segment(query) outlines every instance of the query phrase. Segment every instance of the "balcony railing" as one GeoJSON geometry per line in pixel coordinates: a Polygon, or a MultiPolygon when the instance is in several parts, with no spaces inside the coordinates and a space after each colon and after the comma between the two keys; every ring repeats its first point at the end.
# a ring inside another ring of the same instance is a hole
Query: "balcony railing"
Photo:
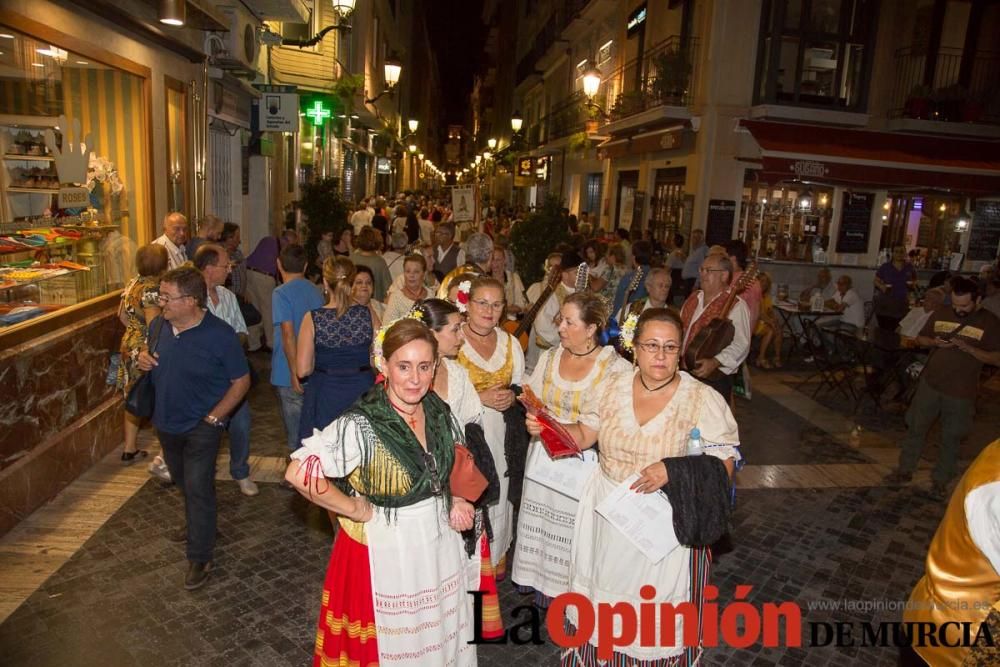
{"type": "Polygon", "coordinates": [[[675,35],[648,49],[642,57],[628,62],[604,78],[610,88],[609,99],[613,101],[609,113],[611,120],[618,120],[663,105],[689,107],[694,97],[694,84],[697,75],[696,66],[697,40],[692,37],[683,42],[680,37],[675,35]]]}
{"type": "Polygon", "coordinates": [[[953,122],[975,122],[1000,124],[1000,52],[982,52],[963,63],[962,49],[940,48],[936,54],[917,47],[908,47],[897,50],[895,58],[895,78],[890,116],[894,118],[909,118],[953,122]]]}

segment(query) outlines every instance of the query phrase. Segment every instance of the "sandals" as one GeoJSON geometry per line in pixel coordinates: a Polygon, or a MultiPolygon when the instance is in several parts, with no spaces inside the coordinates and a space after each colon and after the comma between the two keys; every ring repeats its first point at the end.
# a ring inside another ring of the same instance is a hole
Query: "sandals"
{"type": "Polygon", "coordinates": [[[133,452],[122,452],[120,459],[122,464],[127,466],[135,463],[137,459],[142,459],[148,456],[148,451],[138,449],[133,452]]]}

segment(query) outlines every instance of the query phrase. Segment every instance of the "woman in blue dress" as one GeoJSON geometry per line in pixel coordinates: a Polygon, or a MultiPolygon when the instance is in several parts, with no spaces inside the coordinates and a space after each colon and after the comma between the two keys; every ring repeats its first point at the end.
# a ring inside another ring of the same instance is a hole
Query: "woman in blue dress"
{"type": "Polygon", "coordinates": [[[296,367],[299,378],[306,378],[299,432],[300,439],[312,436],[315,431],[321,431],[349,407],[375,383],[370,361],[370,350],[374,333],[380,326],[370,308],[356,302],[351,294],[357,268],[346,257],[330,257],[323,264],[323,286],[327,301],[325,305],[306,314],[298,333],[296,367]]]}

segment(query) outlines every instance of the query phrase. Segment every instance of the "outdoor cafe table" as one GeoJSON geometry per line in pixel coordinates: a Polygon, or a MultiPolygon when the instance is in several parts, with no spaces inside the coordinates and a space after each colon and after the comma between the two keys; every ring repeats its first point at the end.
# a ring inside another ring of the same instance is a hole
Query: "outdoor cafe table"
{"type": "Polygon", "coordinates": [[[779,301],[773,306],[782,318],[783,328],[788,331],[791,342],[791,346],[788,355],[789,359],[795,353],[798,347],[798,340],[802,332],[801,319],[807,319],[815,320],[822,317],[833,317],[840,318],[842,313],[832,310],[823,310],[817,311],[811,310],[807,304],[802,304],[786,301],[779,301]],[[797,329],[793,324],[794,320],[800,320],[797,329]]]}

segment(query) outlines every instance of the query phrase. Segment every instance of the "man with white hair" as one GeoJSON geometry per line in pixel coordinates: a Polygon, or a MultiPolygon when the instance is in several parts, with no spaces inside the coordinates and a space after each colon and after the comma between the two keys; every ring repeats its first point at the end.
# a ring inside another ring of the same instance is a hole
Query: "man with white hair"
{"type": "Polygon", "coordinates": [[[406,247],[408,243],[408,238],[405,232],[395,232],[391,234],[390,245],[390,249],[385,251],[382,256],[386,264],[394,284],[397,278],[402,275],[403,271],[404,258],[406,254],[406,247]]]}
{"type": "Polygon", "coordinates": [[[164,246],[168,253],[168,270],[172,270],[181,266],[188,260],[186,245],[188,237],[188,222],[186,217],[178,212],[173,212],[166,215],[163,221],[163,234],[152,242],[164,246]]]}
{"type": "Polygon", "coordinates": [[[644,281],[648,296],[632,302],[628,307],[629,314],[639,315],[646,310],[653,308],[664,308],[669,306],[667,300],[672,284],[670,272],[667,268],[657,267],[650,269],[644,281]]]}

